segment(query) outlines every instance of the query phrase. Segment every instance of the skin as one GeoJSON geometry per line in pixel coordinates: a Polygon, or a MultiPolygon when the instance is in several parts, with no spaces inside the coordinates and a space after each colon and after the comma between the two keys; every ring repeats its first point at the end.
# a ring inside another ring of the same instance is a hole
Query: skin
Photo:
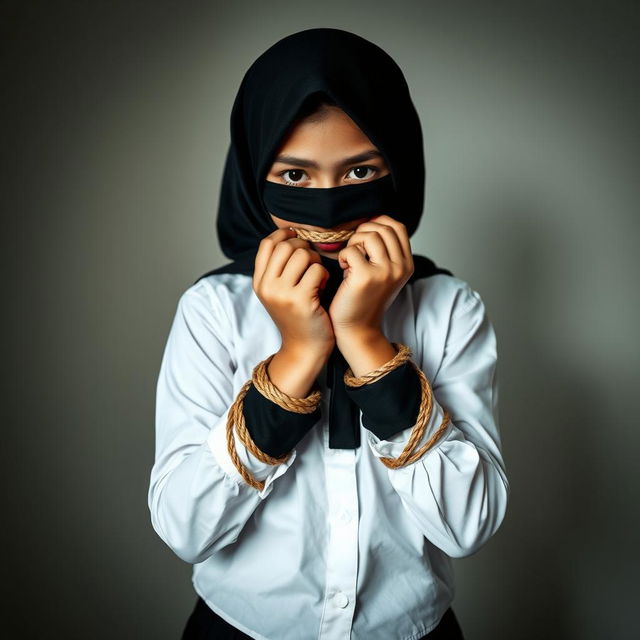
{"type": "MultiPolygon", "coordinates": [[[[337,226],[332,230],[353,229],[357,230],[342,250],[330,252],[319,250],[313,243],[297,238],[290,226],[325,232],[329,229],[288,221],[270,214],[278,229],[261,240],[256,257],[252,287],[281,332],[282,346],[270,363],[268,373],[274,385],[292,397],[307,397],[335,344],[342,353],[355,375],[360,376],[379,367],[398,353],[382,331],[382,317],[414,270],[410,241],[404,224],[388,215],[360,218],[337,226]],[[320,254],[338,261],[343,270],[343,280],[327,312],[320,304],[320,292],[330,275],[320,261],[320,254]]],[[[268,173],[267,180],[300,188],[308,187],[327,188],[374,180],[388,174],[389,170],[382,156],[377,154],[359,162],[344,164],[343,160],[365,152],[379,151],[347,114],[336,106],[326,107],[321,119],[304,120],[296,124],[284,140],[268,173]],[[282,155],[315,162],[317,166],[309,166],[305,163],[279,160],[282,155]]]]}

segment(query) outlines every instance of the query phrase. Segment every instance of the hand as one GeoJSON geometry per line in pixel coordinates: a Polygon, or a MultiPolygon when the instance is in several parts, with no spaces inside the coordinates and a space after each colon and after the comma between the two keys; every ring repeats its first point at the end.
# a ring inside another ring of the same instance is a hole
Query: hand
{"type": "Polygon", "coordinates": [[[280,331],[284,348],[292,352],[328,355],[336,343],[330,318],[320,303],[320,291],[326,284],[329,274],[317,252],[312,249],[308,241],[297,238],[294,230],[280,228],[261,240],[255,260],[253,279],[253,289],[280,331]]]}
{"type": "Polygon", "coordinates": [[[334,297],[329,309],[330,318],[336,335],[342,331],[372,333],[380,332],[384,314],[404,285],[414,272],[413,258],[406,226],[388,215],[381,215],[359,225],[347,244],[338,254],[339,265],[343,268],[343,280],[334,297]]]}

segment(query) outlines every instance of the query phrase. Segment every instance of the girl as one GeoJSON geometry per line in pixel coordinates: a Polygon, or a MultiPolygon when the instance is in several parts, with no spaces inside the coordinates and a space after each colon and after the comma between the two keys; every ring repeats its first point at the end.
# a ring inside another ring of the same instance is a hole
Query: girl
{"type": "Polygon", "coordinates": [[[193,565],[193,585],[198,597],[182,638],[212,638],[409,640],[463,637],[451,605],[455,591],[451,558],[472,555],[495,533],[504,518],[509,492],[497,419],[496,336],[480,296],[467,283],[412,250],[409,239],[418,226],[423,207],[424,169],[421,127],[401,70],[381,48],[356,35],[336,28],[307,29],[278,41],[255,61],[244,76],[231,113],[231,143],[226,160],[217,223],[220,244],[231,263],[202,275],[181,295],[162,360],[157,387],[156,448],[148,499],[154,530],[181,559],[193,565]]]}

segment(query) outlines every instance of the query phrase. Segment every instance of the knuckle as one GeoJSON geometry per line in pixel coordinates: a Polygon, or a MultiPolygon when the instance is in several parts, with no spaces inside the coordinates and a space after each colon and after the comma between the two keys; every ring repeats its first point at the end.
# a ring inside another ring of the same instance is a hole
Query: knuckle
{"type": "Polygon", "coordinates": [[[393,220],[392,218],[386,214],[384,214],[376,216],[374,222],[381,224],[386,224],[384,225],[390,224],[394,221],[393,220]]]}
{"type": "Polygon", "coordinates": [[[290,253],[291,251],[291,247],[289,243],[285,242],[281,242],[277,244],[273,250],[274,255],[276,252],[281,253],[290,253]]]}
{"type": "Polygon", "coordinates": [[[389,216],[384,216],[385,220],[385,224],[386,224],[391,227],[398,229],[400,229],[404,228],[404,224],[399,220],[396,219],[389,216]]]}

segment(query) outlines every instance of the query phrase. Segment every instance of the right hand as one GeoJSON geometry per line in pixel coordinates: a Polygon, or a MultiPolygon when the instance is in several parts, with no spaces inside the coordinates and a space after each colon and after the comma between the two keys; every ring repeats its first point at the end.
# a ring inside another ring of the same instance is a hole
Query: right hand
{"type": "Polygon", "coordinates": [[[325,285],[330,273],[323,265],[319,254],[311,248],[308,241],[297,238],[294,229],[279,228],[261,240],[255,260],[253,279],[253,289],[280,331],[283,347],[303,353],[307,350],[328,356],[336,343],[329,315],[320,303],[320,291],[325,285]]]}

